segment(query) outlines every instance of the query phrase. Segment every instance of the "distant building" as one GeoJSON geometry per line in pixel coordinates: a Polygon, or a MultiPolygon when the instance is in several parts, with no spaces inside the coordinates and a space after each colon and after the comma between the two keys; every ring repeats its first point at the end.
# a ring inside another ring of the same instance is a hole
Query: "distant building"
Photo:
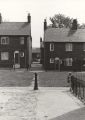
{"type": "Polygon", "coordinates": [[[40,39],[40,63],[43,64],[44,67],[44,40],[43,42],[41,37],[40,39]]]}
{"type": "Polygon", "coordinates": [[[40,48],[33,48],[32,51],[32,61],[35,62],[40,62],[40,48]]]}
{"type": "Polygon", "coordinates": [[[31,17],[29,13],[27,17],[27,22],[4,22],[2,21],[2,17],[0,13],[0,67],[19,68],[25,68],[31,66],[32,56],[32,45],[31,28],[31,17]]]}
{"type": "Polygon", "coordinates": [[[65,70],[63,71],[68,70],[76,71],[85,70],[85,29],[77,29],[77,26],[73,27],[72,29],[66,28],[60,28],[48,27],[47,24],[46,19],[44,22],[44,39],[41,43],[41,51],[43,51],[42,54],[42,63],[46,71],[47,70],[60,70],[58,71],[65,70]]]}

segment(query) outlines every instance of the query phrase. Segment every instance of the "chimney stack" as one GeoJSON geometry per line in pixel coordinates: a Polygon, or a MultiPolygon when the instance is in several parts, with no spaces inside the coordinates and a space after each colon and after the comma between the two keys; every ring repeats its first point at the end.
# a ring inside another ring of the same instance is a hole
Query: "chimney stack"
{"type": "Polygon", "coordinates": [[[72,28],[70,29],[75,30],[77,30],[77,25],[78,27],[77,20],[78,19],[74,19],[72,24],[72,28]]]}
{"type": "Polygon", "coordinates": [[[47,22],[45,18],[44,21],[44,32],[47,28],[47,22]]]}
{"type": "Polygon", "coordinates": [[[42,37],[40,37],[40,49],[42,46],[42,37]]]}
{"type": "Polygon", "coordinates": [[[40,42],[42,42],[42,37],[40,37],[40,42]]]}
{"type": "Polygon", "coordinates": [[[2,22],[2,16],[0,12],[0,25],[2,22]]]}
{"type": "Polygon", "coordinates": [[[28,23],[31,23],[31,17],[29,12],[27,18],[28,19],[28,23]]]}

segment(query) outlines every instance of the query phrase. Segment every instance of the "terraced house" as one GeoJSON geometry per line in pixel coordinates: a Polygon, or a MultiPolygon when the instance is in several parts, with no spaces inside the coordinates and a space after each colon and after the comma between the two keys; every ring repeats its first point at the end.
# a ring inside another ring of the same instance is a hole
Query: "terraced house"
{"type": "Polygon", "coordinates": [[[85,29],[81,29],[77,28],[77,23],[76,26],[72,23],[72,28],[56,28],[51,26],[47,26],[47,22],[45,19],[44,24],[44,39],[41,43],[41,51],[43,51],[42,57],[43,55],[41,62],[42,60],[43,65],[46,70],[60,70],[58,71],[65,70],[70,70],[75,71],[80,70],[78,71],[83,70],[85,70],[85,29]]]}
{"type": "Polygon", "coordinates": [[[21,68],[30,67],[32,59],[32,45],[31,28],[31,18],[30,14],[28,14],[27,19],[27,21],[25,22],[4,22],[2,21],[2,17],[0,13],[0,67],[4,67],[17,68],[21,68]]]}

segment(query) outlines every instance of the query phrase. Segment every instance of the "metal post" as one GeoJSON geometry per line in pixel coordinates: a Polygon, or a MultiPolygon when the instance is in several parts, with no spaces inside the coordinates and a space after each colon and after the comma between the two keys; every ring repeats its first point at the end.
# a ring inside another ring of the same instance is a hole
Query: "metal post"
{"type": "Polygon", "coordinates": [[[38,86],[37,77],[37,73],[35,73],[35,81],[34,86],[34,90],[38,90],[38,86]]]}

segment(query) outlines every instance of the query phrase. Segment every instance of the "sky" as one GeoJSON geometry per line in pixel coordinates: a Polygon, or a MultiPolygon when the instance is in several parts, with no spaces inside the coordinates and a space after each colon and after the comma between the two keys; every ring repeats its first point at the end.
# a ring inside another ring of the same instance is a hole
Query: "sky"
{"type": "Polygon", "coordinates": [[[58,14],[60,13],[70,17],[75,18],[77,19],[79,23],[85,23],[85,0],[0,0],[0,13],[1,11],[3,21],[18,22],[20,21],[21,22],[26,22],[27,20],[27,16],[29,12],[31,15],[31,23],[32,39],[32,46],[35,47],[40,47],[40,37],[43,37],[44,32],[43,31],[43,25],[44,19],[47,19],[47,23],[49,26],[50,22],[49,18],[55,16],[53,15],[58,14]]]}

